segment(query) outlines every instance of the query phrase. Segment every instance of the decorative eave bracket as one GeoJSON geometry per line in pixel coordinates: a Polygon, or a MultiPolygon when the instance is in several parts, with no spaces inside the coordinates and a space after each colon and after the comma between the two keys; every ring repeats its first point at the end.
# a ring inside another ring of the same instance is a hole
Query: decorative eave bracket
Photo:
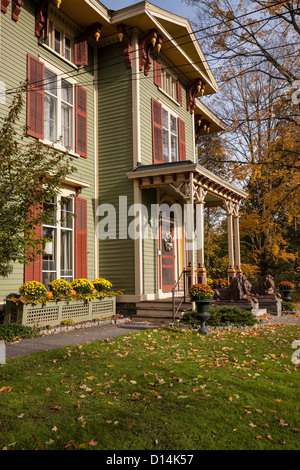
{"type": "Polygon", "coordinates": [[[78,39],[83,40],[87,40],[89,36],[93,36],[96,40],[98,43],[101,33],[102,25],[98,22],[96,22],[87,27],[83,32],[78,38],[78,39]]]}
{"type": "Polygon", "coordinates": [[[209,121],[205,120],[203,120],[201,115],[200,114],[195,116],[195,143],[197,146],[200,140],[201,132],[203,131],[207,133],[207,135],[210,131],[210,127],[211,125],[209,121]]]}
{"type": "Polygon", "coordinates": [[[125,26],[122,22],[121,24],[117,25],[118,37],[121,43],[122,42],[123,42],[124,48],[124,56],[126,64],[127,69],[131,69],[132,67],[132,52],[131,39],[128,34],[125,26]]]}
{"type": "MultiPolygon", "coordinates": [[[[18,20],[19,15],[23,6],[23,0],[12,0],[12,19],[17,22],[18,20]]],[[[10,0],[1,0],[1,10],[3,13],[7,13],[7,8],[10,3],[10,0]]]]}
{"type": "Polygon", "coordinates": [[[40,38],[43,28],[44,30],[44,39],[46,40],[48,36],[49,28],[49,17],[48,19],[49,6],[50,0],[41,0],[39,4],[37,5],[36,9],[35,30],[35,35],[40,38]]]}
{"type": "Polygon", "coordinates": [[[12,5],[12,19],[17,22],[18,20],[19,15],[23,6],[23,0],[13,0],[12,5]]]}
{"type": "Polygon", "coordinates": [[[1,0],[1,10],[3,13],[7,13],[7,8],[10,2],[10,0],[1,0]]]}
{"type": "Polygon", "coordinates": [[[199,78],[198,77],[187,89],[187,109],[192,115],[196,106],[196,97],[198,93],[202,93],[201,94],[202,97],[205,91],[205,83],[199,78]]]}
{"type": "Polygon", "coordinates": [[[156,46],[159,53],[160,52],[163,40],[162,36],[158,34],[156,29],[151,29],[146,34],[140,43],[140,60],[139,67],[141,71],[144,67],[144,72],[146,76],[147,76],[151,67],[152,61],[151,54],[156,46]]]}

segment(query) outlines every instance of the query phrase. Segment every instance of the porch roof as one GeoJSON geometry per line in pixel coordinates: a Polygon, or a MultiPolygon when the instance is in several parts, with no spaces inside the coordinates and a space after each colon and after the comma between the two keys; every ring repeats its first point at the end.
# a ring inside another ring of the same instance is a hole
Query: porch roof
{"type": "Polygon", "coordinates": [[[247,197],[247,193],[222,179],[197,163],[187,161],[146,165],[140,164],[131,172],[126,173],[127,177],[132,180],[137,180],[140,189],[170,187],[184,199],[188,199],[189,197],[187,188],[191,180],[191,172],[193,175],[193,182],[196,187],[200,187],[207,192],[205,199],[206,204],[212,206],[222,205],[225,199],[235,203],[239,203],[247,197]]]}

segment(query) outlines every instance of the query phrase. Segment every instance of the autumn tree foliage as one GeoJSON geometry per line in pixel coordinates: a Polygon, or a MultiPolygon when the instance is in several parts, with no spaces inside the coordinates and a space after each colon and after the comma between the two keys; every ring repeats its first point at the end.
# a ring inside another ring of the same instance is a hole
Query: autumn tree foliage
{"type": "MultiPolygon", "coordinates": [[[[199,15],[193,26],[199,35],[201,44],[221,86],[217,99],[210,103],[218,114],[228,125],[227,131],[220,136],[223,154],[220,158],[219,146],[215,155],[233,182],[243,186],[249,197],[241,207],[241,243],[244,262],[260,275],[268,273],[283,276],[285,272],[299,280],[300,248],[299,224],[300,220],[300,185],[299,106],[295,90],[299,77],[300,13],[299,2],[254,1],[196,0],[191,2],[199,7],[199,15]]],[[[212,155],[206,163],[211,164],[212,155]]],[[[202,150],[205,158],[205,149],[202,144],[202,150]]]]}

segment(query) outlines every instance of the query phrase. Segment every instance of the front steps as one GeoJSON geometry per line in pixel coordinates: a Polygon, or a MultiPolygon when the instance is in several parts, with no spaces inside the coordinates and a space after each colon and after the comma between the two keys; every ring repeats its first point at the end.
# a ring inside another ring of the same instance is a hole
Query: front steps
{"type": "MultiPolygon", "coordinates": [[[[136,314],[132,318],[137,322],[148,322],[152,324],[163,325],[173,323],[173,308],[172,299],[167,299],[163,300],[144,301],[136,303],[136,314]]],[[[180,319],[185,312],[192,309],[192,303],[188,301],[183,302],[176,317],[176,320],[180,319]]],[[[268,312],[266,309],[258,309],[253,312],[258,319],[262,315],[268,312]]]]}
{"type": "MultiPolygon", "coordinates": [[[[163,300],[145,301],[136,303],[136,315],[132,318],[136,321],[153,323],[154,324],[168,324],[173,322],[173,306],[172,299],[167,299],[163,300]]],[[[184,302],[181,306],[177,315],[176,319],[180,319],[184,312],[192,309],[191,302],[184,302]]]]}

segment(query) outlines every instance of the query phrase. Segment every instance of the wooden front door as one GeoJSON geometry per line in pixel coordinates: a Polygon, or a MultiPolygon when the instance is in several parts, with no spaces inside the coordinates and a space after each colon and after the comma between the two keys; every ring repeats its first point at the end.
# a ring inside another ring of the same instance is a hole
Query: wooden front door
{"type": "Polygon", "coordinates": [[[175,249],[174,230],[174,220],[161,218],[160,221],[160,229],[161,261],[161,280],[162,292],[171,292],[171,291],[175,284],[175,255],[176,247],[175,249]],[[172,243],[172,239],[174,240],[172,243]]]}

